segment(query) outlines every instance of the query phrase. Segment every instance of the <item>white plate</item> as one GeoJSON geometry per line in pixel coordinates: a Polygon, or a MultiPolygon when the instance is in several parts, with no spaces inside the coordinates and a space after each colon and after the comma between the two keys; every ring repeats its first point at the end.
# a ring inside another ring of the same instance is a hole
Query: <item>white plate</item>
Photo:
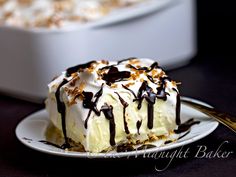
{"type": "MultiPolygon", "coordinates": [[[[41,140],[45,140],[45,132],[50,122],[46,110],[42,110],[32,114],[21,121],[16,128],[16,135],[19,140],[24,144],[29,147],[35,150],[54,155],[64,156],[68,157],[91,158],[115,158],[141,155],[146,153],[150,153],[167,150],[185,145],[196,141],[208,135],[216,129],[218,125],[216,121],[202,113],[186,105],[181,104],[181,121],[183,122],[191,118],[193,118],[200,121],[200,124],[192,125],[190,133],[175,142],[158,147],[149,148],[149,149],[131,151],[129,152],[119,152],[99,153],[77,152],[70,151],[66,151],[62,149],[49,145],[39,142],[41,140]]],[[[193,101],[203,104],[207,105],[206,104],[197,100],[188,98],[193,101]]]]}

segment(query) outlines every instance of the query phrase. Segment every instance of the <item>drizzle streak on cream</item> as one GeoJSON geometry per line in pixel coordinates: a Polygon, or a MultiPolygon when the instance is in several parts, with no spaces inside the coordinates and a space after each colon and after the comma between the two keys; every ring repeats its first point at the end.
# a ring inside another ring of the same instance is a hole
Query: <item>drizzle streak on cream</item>
{"type": "Polygon", "coordinates": [[[124,127],[126,134],[129,134],[130,132],[128,128],[128,125],[126,119],[126,108],[127,108],[129,104],[125,101],[124,100],[117,92],[115,92],[118,96],[120,101],[123,106],[123,117],[124,127]]]}
{"type": "Polygon", "coordinates": [[[102,107],[101,110],[104,114],[106,118],[107,119],[109,120],[109,124],[110,136],[110,145],[113,146],[116,144],[115,141],[115,135],[116,129],[114,117],[113,113],[113,109],[112,105],[109,105],[105,103],[102,107]]]}
{"type": "Polygon", "coordinates": [[[60,91],[61,87],[68,83],[69,81],[65,79],[63,79],[63,80],[58,87],[55,94],[57,105],[57,109],[61,116],[62,131],[64,136],[65,142],[63,146],[62,144],[62,148],[66,148],[70,147],[69,142],[68,144],[68,139],[66,129],[66,107],[64,102],[62,101],[61,100],[61,96],[60,91]]]}

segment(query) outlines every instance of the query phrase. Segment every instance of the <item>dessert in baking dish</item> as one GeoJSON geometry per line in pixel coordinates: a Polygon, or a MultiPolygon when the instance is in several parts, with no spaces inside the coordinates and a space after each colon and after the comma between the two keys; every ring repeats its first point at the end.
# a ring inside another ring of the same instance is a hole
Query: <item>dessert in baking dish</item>
{"type": "Polygon", "coordinates": [[[51,121],[63,136],[65,142],[62,147],[67,148],[71,146],[70,142],[74,142],[81,145],[86,152],[99,152],[112,150],[119,146],[131,144],[141,144],[156,140],[162,137],[167,137],[171,135],[173,131],[180,123],[180,99],[177,87],[176,82],[170,79],[158,64],[157,62],[149,59],[129,58],[117,62],[101,60],[102,61],[93,61],[69,68],[49,84],[49,94],[45,104],[51,121]]]}
{"type": "Polygon", "coordinates": [[[0,0],[0,23],[11,26],[26,27],[58,27],[66,25],[71,25],[74,23],[83,23],[99,19],[109,14],[111,11],[133,5],[146,0],[0,0]]]}

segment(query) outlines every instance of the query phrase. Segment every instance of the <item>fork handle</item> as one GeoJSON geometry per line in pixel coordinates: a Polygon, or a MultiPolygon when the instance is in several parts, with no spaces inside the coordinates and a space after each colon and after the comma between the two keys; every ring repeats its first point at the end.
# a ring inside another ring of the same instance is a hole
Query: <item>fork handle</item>
{"type": "Polygon", "coordinates": [[[189,100],[182,98],[181,97],[181,102],[188,105],[193,108],[194,108],[207,115],[213,118],[230,129],[236,133],[236,117],[223,112],[219,111],[214,108],[211,108],[206,106],[189,100]]]}

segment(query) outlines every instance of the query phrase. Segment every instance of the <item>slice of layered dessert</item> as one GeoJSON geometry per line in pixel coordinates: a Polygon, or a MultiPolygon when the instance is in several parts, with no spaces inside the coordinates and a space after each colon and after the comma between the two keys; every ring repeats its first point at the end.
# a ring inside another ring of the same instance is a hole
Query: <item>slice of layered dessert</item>
{"type": "Polygon", "coordinates": [[[70,142],[74,142],[81,145],[86,152],[101,152],[113,150],[118,146],[130,144],[141,144],[156,140],[157,142],[160,137],[166,137],[170,136],[180,123],[180,100],[178,90],[175,82],[168,77],[157,62],[149,59],[129,58],[117,62],[101,60],[102,61],[93,61],[69,68],[49,84],[49,94],[45,104],[51,121],[54,125],[61,133],[64,138],[63,148],[67,148],[71,146],[70,142]]]}

